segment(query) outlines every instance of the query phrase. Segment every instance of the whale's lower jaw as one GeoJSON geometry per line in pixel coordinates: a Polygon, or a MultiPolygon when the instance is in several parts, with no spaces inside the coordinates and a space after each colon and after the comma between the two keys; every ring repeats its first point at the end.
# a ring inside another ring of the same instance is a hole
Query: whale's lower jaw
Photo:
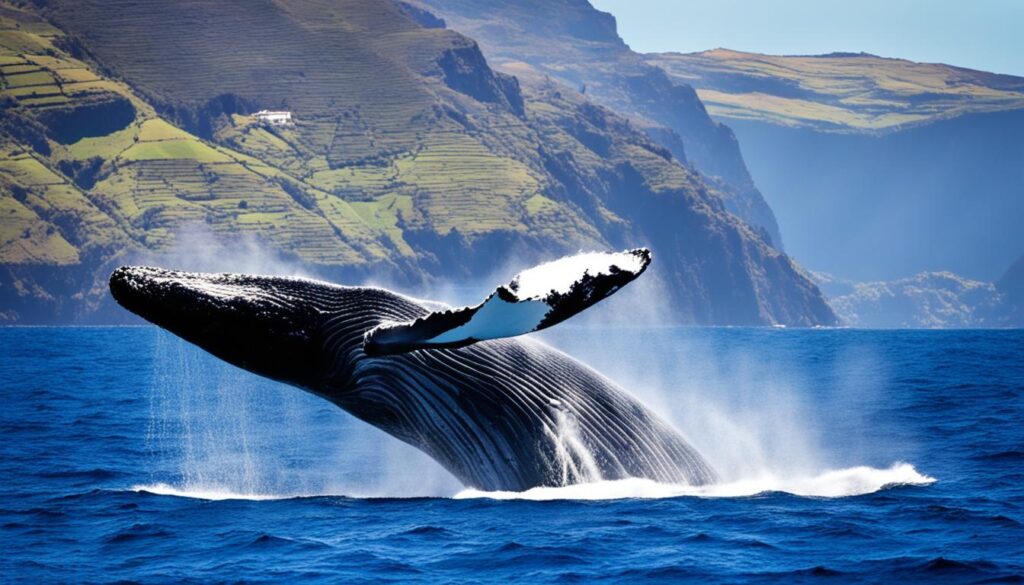
{"type": "Polygon", "coordinates": [[[385,321],[411,321],[431,312],[424,304],[382,289],[338,286],[306,280],[238,275],[183,273],[147,268],[122,268],[110,278],[113,296],[129,309],[237,366],[308,390],[331,401],[361,419],[426,452],[468,486],[486,490],[521,490],[541,486],[558,486],[597,480],[636,477],[671,483],[703,484],[715,480],[715,472],[683,438],[636,400],[585,365],[542,344],[520,339],[487,341],[458,349],[426,349],[399,355],[371,356],[364,352],[363,334],[385,321]]]}

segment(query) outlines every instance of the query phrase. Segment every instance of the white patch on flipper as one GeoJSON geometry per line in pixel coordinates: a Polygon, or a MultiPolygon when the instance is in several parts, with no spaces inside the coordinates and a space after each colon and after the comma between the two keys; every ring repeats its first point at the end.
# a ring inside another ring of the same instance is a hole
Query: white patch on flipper
{"type": "Polygon", "coordinates": [[[639,276],[648,267],[651,252],[643,247],[625,252],[613,253],[599,252],[583,253],[546,263],[519,273],[506,285],[499,287],[479,305],[432,312],[409,322],[386,322],[368,331],[364,338],[364,348],[370,355],[385,355],[435,347],[459,347],[486,340],[513,337],[533,332],[560,323],[614,293],[639,276]]]}
{"type": "Polygon", "coordinates": [[[427,343],[450,343],[468,339],[484,340],[511,337],[531,332],[537,328],[550,309],[548,304],[540,300],[528,300],[510,303],[495,295],[489,298],[477,311],[469,322],[427,340],[427,343]]]}

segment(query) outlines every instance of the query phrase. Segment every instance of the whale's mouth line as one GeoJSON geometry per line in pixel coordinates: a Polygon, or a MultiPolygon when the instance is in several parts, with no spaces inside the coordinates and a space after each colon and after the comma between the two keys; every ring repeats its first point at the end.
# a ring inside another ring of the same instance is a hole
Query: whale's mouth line
{"type": "Polygon", "coordinates": [[[234,491],[228,486],[197,486],[179,487],[164,483],[132,485],[128,491],[164,496],[212,501],[233,500],[266,501],[330,498],[365,499],[469,499],[551,501],[610,501],[628,499],[652,499],[697,498],[705,499],[748,498],[772,494],[781,494],[793,497],[827,499],[862,496],[901,487],[930,485],[938,480],[918,471],[909,463],[896,463],[886,469],[861,466],[826,471],[816,475],[789,477],[766,475],[754,478],[697,486],[661,483],[641,478],[610,480],[556,487],[539,487],[521,491],[485,491],[467,488],[447,497],[374,494],[316,493],[271,493],[234,491]]]}

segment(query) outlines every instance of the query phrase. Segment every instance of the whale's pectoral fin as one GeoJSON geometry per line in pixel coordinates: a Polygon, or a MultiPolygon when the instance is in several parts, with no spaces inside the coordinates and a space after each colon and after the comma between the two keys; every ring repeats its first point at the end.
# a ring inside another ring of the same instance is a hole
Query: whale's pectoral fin
{"type": "Polygon", "coordinates": [[[642,274],[651,261],[651,252],[644,247],[617,253],[583,253],[540,265],[517,274],[508,284],[500,286],[479,305],[433,312],[411,322],[385,323],[366,332],[363,349],[370,355],[398,354],[418,349],[460,347],[484,340],[517,336],[546,328],[565,320],[609,296],[642,274]]]}

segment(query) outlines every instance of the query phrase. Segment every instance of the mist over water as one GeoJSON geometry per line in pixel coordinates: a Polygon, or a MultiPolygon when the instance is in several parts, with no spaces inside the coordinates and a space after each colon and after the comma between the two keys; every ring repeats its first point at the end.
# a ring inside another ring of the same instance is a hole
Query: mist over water
{"type": "MultiPolygon", "coordinates": [[[[806,357],[783,350],[777,355],[757,349],[758,344],[774,344],[773,337],[786,337],[785,331],[711,329],[706,336],[697,328],[570,327],[541,334],[546,340],[597,369],[631,393],[679,430],[720,474],[720,483],[706,488],[636,486],[636,497],[666,497],[676,495],[724,496],[749,495],[767,491],[829,497],[870,493],[891,484],[924,484],[935,481],[906,462],[917,453],[910,442],[902,450],[883,447],[886,424],[868,420],[869,402],[879,398],[885,387],[884,365],[867,348],[846,348],[832,356],[823,376],[820,364],[803,362],[806,357]]],[[[611,493],[621,493],[623,485],[609,489],[611,493]]],[[[828,332],[820,332],[823,342],[828,343],[828,332]]],[[[812,330],[801,335],[816,335],[812,330]]]]}

